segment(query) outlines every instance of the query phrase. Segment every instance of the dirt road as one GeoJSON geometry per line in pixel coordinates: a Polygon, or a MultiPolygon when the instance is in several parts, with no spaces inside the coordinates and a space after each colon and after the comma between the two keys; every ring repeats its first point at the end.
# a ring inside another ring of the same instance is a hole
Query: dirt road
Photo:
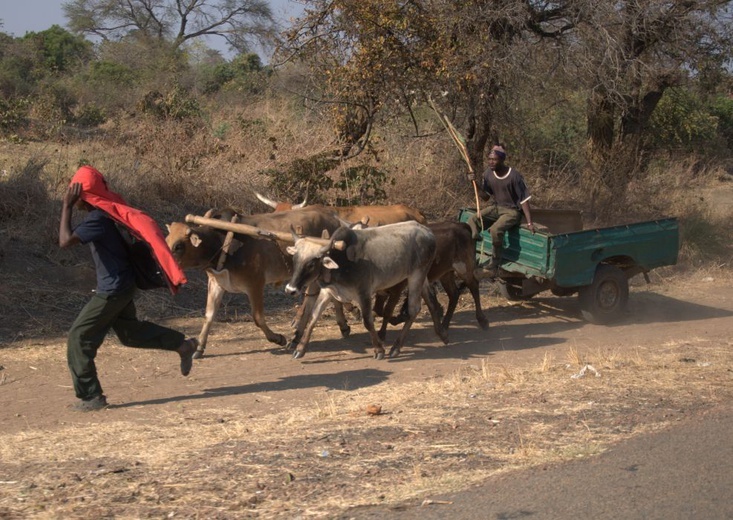
{"type": "MultiPolygon", "coordinates": [[[[269,343],[251,321],[235,320],[215,323],[205,358],[196,361],[191,375],[185,379],[178,374],[177,356],[162,352],[150,352],[121,347],[113,336],[102,348],[96,361],[108,400],[115,405],[116,414],[142,420],[148,415],[182,406],[189,408],[233,407],[251,415],[269,413],[317,398],[330,390],[360,389],[386,382],[397,384],[440,377],[485,360],[496,365],[519,366],[537,365],[549,358],[558,364],[585,353],[663,349],[677,344],[706,342],[730,345],[733,337],[733,282],[721,276],[703,275],[690,279],[680,279],[668,284],[657,278],[655,284],[632,286],[627,318],[612,327],[590,325],[580,317],[576,298],[545,297],[513,304],[494,296],[485,300],[490,327],[487,332],[477,328],[468,296],[464,295],[450,331],[450,345],[445,347],[437,340],[424,315],[409,334],[408,344],[399,358],[380,362],[373,360],[368,336],[359,322],[351,318],[352,336],[342,340],[333,319],[325,314],[316,330],[310,351],[299,361],[269,343]]],[[[65,408],[74,398],[65,364],[65,340],[63,336],[48,340],[28,340],[9,345],[0,352],[2,391],[0,395],[0,422],[6,432],[35,428],[47,428],[70,421],[84,421],[65,408]]],[[[173,320],[169,323],[191,334],[197,334],[202,318],[173,320]]],[[[282,314],[272,327],[279,331],[288,331],[288,315],[282,314]]],[[[481,292],[486,295],[490,288],[486,281],[481,292]]]]}
{"type": "MultiPolygon", "coordinates": [[[[203,514],[194,490],[208,489],[206,501],[219,518],[330,517],[355,505],[406,500],[423,492],[410,482],[396,490],[399,479],[418,479],[427,491],[460,489],[473,481],[425,481],[465,470],[473,479],[528,462],[543,449],[532,433],[550,427],[560,431],[604,433],[583,448],[590,455],[601,452],[605,444],[643,431],[646,423],[660,425],[731,401],[730,366],[733,331],[733,280],[722,271],[668,279],[653,274],[651,285],[632,285],[628,314],[615,326],[595,326],[581,320],[576,299],[550,296],[513,305],[492,295],[487,281],[482,287],[491,327],[483,332],[476,325],[469,299],[464,296],[450,331],[451,344],[445,348],[437,341],[425,315],[419,318],[399,359],[375,361],[361,323],[352,320],[352,336],[342,340],[334,321],[325,315],[315,333],[309,353],[300,361],[267,343],[251,321],[235,318],[239,311],[231,304],[225,321],[215,323],[206,357],[196,361],[190,377],[180,376],[176,354],[122,348],[112,336],[97,357],[101,381],[111,406],[101,413],[80,414],[67,408],[74,400],[66,367],[64,336],[19,338],[0,349],[0,419],[2,438],[0,484],[0,516],[25,517],[34,508],[68,518],[78,514],[129,517],[170,514],[188,518],[203,514]],[[406,424],[413,410],[392,408],[381,423],[366,423],[354,413],[380,395],[386,402],[395,391],[439,400],[418,426],[406,424]],[[459,387],[465,375],[491,370],[507,377],[475,391],[459,387]],[[389,479],[396,489],[365,495],[343,485],[354,477],[364,484],[389,479]],[[568,384],[572,372],[604,359],[597,385],[590,377],[582,386],[568,384]],[[87,497],[88,485],[111,463],[106,497],[87,497]],[[529,387],[511,371],[534,367],[534,380],[555,378],[554,386],[529,387]],[[155,498],[143,501],[127,488],[151,485],[156,482],[155,498]],[[669,404],[662,382],[675,388],[680,398],[669,404]],[[245,491],[249,494],[240,511],[229,503],[245,491]],[[670,369],[678,379],[667,383],[659,369],[670,369]],[[493,456],[475,452],[495,446],[504,450],[493,456]],[[186,484],[163,482],[184,473],[186,484]],[[659,389],[647,395],[645,377],[659,389]],[[631,361],[634,379],[622,379],[631,361]],[[531,420],[518,416],[520,407],[533,415],[531,420]],[[320,467],[325,457],[334,465],[327,471],[320,467]],[[675,365],[655,360],[662,353],[675,365]],[[79,442],[91,442],[85,455],[79,442]],[[318,467],[318,477],[303,477],[318,467]],[[263,426],[271,416],[277,425],[263,426]],[[286,437],[272,437],[279,428],[286,437]],[[332,422],[321,428],[320,419],[332,422]]],[[[199,317],[168,321],[189,334],[196,334],[202,322],[199,317]]],[[[270,319],[274,330],[288,331],[289,311],[270,319]]]]}

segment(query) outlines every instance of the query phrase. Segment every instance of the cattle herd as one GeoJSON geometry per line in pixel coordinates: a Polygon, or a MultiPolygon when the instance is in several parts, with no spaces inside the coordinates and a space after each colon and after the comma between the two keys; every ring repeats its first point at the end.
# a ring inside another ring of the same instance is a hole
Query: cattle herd
{"type": "Polygon", "coordinates": [[[270,213],[242,215],[229,210],[221,211],[211,210],[204,216],[212,222],[234,222],[277,234],[278,240],[236,231],[228,233],[218,226],[176,222],[168,225],[167,243],[182,269],[202,269],[208,276],[208,288],[205,318],[199,337],[198,358],[204,354],[210,329],[225,292],[247,294],[254,321],[269,341],[293,351],[294,359],[305,355],[314,325],[327,305],[333,304],[337,322],[344,338],[350,333],[344,307],[358,306],[364,325],[370,334],[375,359],[383,359],[387,325],[404,324],[388,354],[390,358],[398,355],[424,300],[429,310],[436,334],[447,344],[447,332],[463,285],[468,288],[474,300],[477,323],[485,330],[489,324],[481,309],[475,259],[475,243],[466,224],[455,221],[429,223],[420,211],[405,205],[336,207],[315,205],[276,203],[258,194],[258,198],[276,210],[270,213]],[[290,338],[272,331],[265,322],[264,289],[269,284],[285,284],[285,293],[303,296],[293,321],[294,331],[290,338]],[[434,284],[439,282],[448,296],[448,307],[444,314],[435,294],[434,284]],[[393,315],[404,291],[407,296],[397,316],[393,315]],[[379,332],[374,328],[374,314],[383,318],[379,332]],[[281,240],[285,233],[291,240],[281,240]]]}

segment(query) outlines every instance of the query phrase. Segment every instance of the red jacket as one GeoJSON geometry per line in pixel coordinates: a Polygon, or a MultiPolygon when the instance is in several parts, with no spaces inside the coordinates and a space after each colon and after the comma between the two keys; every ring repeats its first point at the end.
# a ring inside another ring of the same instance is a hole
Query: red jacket
{"type": "Polygon", "coordinates": [[[135,237],[146,242],[150,247],[159,265],[166,276],[170,290],[174,295],[182,284],[187,282],[185,275],[172,255],[161,229],[151,217],[142,211],[129,206],[120,195],[108,189],[106,182],[101,173],[91,166],[81,166],[71,180],[71,184],[79,182],[82,186],[81,199],[93,206],[103,211],[116,221],[128,228],[135,237]]]}

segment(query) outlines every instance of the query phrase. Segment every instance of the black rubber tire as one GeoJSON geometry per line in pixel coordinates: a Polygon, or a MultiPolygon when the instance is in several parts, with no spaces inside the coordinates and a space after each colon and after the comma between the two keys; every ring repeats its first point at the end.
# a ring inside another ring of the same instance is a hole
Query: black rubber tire
{"type": "Polygon", "coordinates": [[[509,301],[525,301],[531,299],[533,295],[522,295],[522,289],[521,282],[518,284],[506,281],[498,282],[499,291],[502,296],[509,301]]]}
{"type": "Polygon", "coordinates": [[[571,296],[572,295],[579,291],[578,290],[573,288],[558,287],[554,287],[551,289],[551,293],[556,296],[561,297],[571,296]]]}
{"type": "Polygon", "coordinates": [[[629,293],[628,280],[622,270],[612,265],[603,264],[598,266],[592,284],[579,290],[579,300],[583,318],[590,323],[603,325],[612,323],[621,318],[627,306],[629,293]]]}

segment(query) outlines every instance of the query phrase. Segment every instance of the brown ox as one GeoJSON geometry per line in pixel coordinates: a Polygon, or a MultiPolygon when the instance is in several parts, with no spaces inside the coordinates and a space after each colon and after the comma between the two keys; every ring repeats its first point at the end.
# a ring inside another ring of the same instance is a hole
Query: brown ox
{"type": "MultiPolygon", "coordinates": [[[[407,221],[416,221],[424,225],[427,223],[427,219],[419,210],[403,204],[397,204],[382,206],[378,205],[370,206],[322,206],[336,212],[340,218],[350,223],[354,223],[366,221],[369,227],[372,227],[407,221]]],[[[273,201],[255,192],[258,199],[273,208],[277,211],[281,211],[305,205],[305,200],[298,205],[294,205],[287,202],[279,202],[273,201]]]]}
{"type": "MultiPolygon", "coordinates": [[[[428,224],[428,228],[432,231],[436,239],[436,255],[427,276],[429,282],[440,282],[449,299],[448,307],[442,321],[442,329],[447,332],[453,315],[459,299],[460,293],[456,283],[456,274],[469,289],[474,300],[476,317],[479,326],[484,330],[488,328],[489,324],[481,308],[479,284],[474,272],[476,268],[476,259],[475,242],[472,237],[470,227],[464,223],[448,221],[428,224]]],[[[400,315],[390,320],[391,324],[396,325],[403,322],[407,316],[407,307],[403,305],[400,315]]]]}
{"type": "MultiPolygon", "coordinates": [[[[226,234],[207,226],[190,225],[185,223],[175,222],[168,225],[168,235],[165,240],[182,269],[204,269],[208,277],[208,289],[205,320],[199,336],[199,348],[195,357],[201,357],[206,347],[209,331],[225,292],[244,293],[249,299],[255,324],[263,331],[268,341],[282,346],[288,342],[283,335],[275,333],[266,325],[264,311],[264,286],[270,284],[278,284],[289,280],[292,274],[292,258],[276,241],[239,234],[234,235],[235,241],[221,268],[217,269],[226,234]]],[[[332,233],[343,223],[330,212],[314,207],[289,211],[246,216],[239,216],[239,222],[271,231],[290,232],[293,227],[308,236],[320,236],[324,229],[332,233]]],[[[341,308],[337,307],[337,319],[343,335],[348,335],[349,329],[341,308]]],[[[228,219],[231,214],[218,216],[228,219]]]]}

